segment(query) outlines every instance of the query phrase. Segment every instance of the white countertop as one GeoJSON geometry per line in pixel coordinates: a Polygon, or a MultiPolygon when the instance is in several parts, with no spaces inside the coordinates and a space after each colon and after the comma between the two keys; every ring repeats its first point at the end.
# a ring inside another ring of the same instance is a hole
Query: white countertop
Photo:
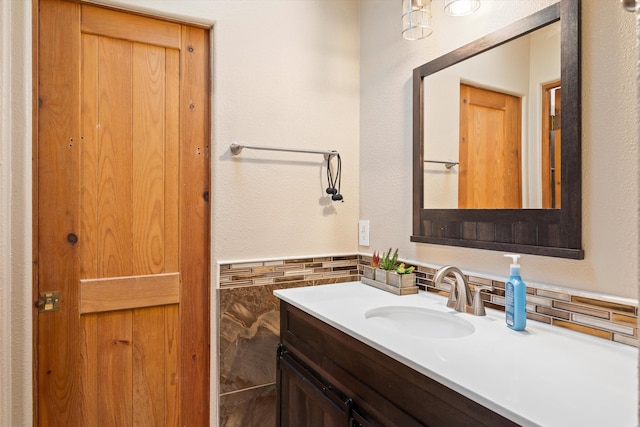
{"type": "Polygon", "coordinates": [[[633,347],[528,320],[526,330],[518,333],[506,327],[503,312],[487,308],[487,316],[480,317],[456,312],[446,306],[446,298],[426,291],[415,295],[397,296],[357,282],[346,283],[279,290],[273,293],[279,298],[496,412],[520,424],[528,426],[580,426],[609,427],[636,426],[638,422],[638,349],[633,347]],[[464,338],[409,338],[392,330],[383,328],[367,319],[364,314],[367,310],[383,306],[400,306],[423,307],[460,316],[473,324],[476,332],[464,338]]]}

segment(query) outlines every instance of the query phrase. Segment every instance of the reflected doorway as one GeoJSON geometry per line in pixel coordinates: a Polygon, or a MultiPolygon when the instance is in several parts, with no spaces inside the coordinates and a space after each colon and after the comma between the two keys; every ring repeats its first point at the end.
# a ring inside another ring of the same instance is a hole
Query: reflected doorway
{"type": "Polygon", "coordinates": [[[472,86],[465,84],[460,84],[460,123],[458,207],[462,209],[501,209],[522,207],[521,139],[522,101],[520,97],[504,93],[472,86]]]}
{"type": "Polygon", "coordinates": [[[560,81],[556,81],[542,87],[542,191],[542,208],[561,208],[561,94],[560,81]]]}

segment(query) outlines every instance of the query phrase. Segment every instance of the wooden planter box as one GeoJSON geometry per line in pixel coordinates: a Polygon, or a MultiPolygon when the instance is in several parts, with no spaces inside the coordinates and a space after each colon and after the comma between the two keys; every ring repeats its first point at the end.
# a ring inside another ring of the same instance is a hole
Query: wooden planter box
{"type": "Polygon", "coordinates": [[[363,277],[370,279],[375,279],[375,269],[372,267],[368,266],[364,266],[363,269],[363,277]]]}
{"type": "MultiPolygon", "coordinates": [[[[374,269],[374,275],[373,279],[379,282],[393,286],[398,287],[408,287],[416,285],[415,278],[416,277],[414,273],[406,274],[399,274],[396,272],[391,270],[387,271],[382,269],[374,269]]],[[[365,277],[372,278],[368,276],[365,273],[365,277]]]]}
{"type": "Polygon", "coordinates": [[[389,271],[378,268],[379,269],[375,269],[375,275],[374,279],[379,282],[386,284],[388,283],[388,278],[391,272],[389,271]]]}
{"type": "Polygon", "coordinates": [[[363,273],[362,282],[368,285],[399,295],[414,294],[418,292],[418,288],[416,285],[416,277],[414,273],[406,274],[399,274],[394,271],[386,271],[382,269],[376,269],[366,266],[364,266],[363,273]]]}
{"type": "Polygon", "coordinates": [[[387,277],[387,284],[400,288],[416,286],[416,277],[414,273],[406,274],[399,274],[395,272],[388,272],[387,277]]]}

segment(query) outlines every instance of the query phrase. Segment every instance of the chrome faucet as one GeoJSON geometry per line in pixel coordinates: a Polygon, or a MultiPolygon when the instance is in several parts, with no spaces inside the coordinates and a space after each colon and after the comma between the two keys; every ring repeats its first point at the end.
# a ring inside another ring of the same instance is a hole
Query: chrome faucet
{"type": "Polygon", "coordinates": [[[486,289],[491,289],[491,286],[479,285],[474,285],[475,295],[472,296],[470,287],[466,278],[461,270],[454,266],[449,265],[439,269],[434,277],[434,286],[438,286],[444,281],[451,285],[451,289],[448,301],[447,306],[457,311],[482,316],[486,315],[484,305],[480,295],[480,291],[486,289]],[[447,277],[452,272],[456,278],[455,282],[447,277]]]}

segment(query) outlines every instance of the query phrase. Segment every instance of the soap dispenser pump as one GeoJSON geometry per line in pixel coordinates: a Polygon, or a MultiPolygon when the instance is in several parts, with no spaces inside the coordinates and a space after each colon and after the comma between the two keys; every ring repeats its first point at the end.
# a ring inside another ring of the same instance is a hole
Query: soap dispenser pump
{"type": "Polygon", "coordinates": [[[505,300],[506,322],[507,326],[512,329],[518,331],[524,330],[526,326],[526,286],[520,276],[520,266],[517,262],[521,255],[515,254],[505,254],[504,256],[513,259],[510,268],[510,276],[505,285],[505,292],[506,296],[505,300]]]}

